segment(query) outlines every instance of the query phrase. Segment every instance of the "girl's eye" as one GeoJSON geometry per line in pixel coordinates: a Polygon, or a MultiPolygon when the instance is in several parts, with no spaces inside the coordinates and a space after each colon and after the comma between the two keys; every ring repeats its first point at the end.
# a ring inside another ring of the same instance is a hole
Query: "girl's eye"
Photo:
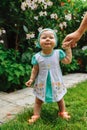
{"type": "Polygon", "coordinates": [[[43,38],[42,36],[42,39],[46,39],[45,35],[43,38]]]}
{"type": "Polygon", "coordinates": [[[48,36],[50,37],[44,36],[42,36],[41,39],[47,39],[45,38],[54,39],[54,36],[48,36]]]}
{"type": "Polygon", "coordinates": [[[50,36],[50,39],[54,39],[54,37],[52,36],[50,36]]]}

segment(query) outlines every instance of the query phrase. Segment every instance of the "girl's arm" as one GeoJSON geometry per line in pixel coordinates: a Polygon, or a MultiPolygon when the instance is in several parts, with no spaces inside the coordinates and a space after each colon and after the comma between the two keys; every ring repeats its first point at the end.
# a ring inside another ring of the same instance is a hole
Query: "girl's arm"
{"type": "Polygon", "coordinates": [[[38,65],[34,65],[32,69],[31,75],[29,80],[24,84],[29,87],[30,87],[33,82],[35,79],[37,75],[39,70],[39,66],[38,65]]]}
{"type": "Polygon", "coordinates": [[[31,79],[34,81],[37,75],[39,70],[39,66],[38,65],[34,65],[32,69],[31,75],[30,78],[31,79]]]}
{"type": "Polygon", "coordinates": [[[62,60],[60,61],[65,64],[70,64],[72,60],[72,51],[70,47],[68,47],[65,49],[66,55],[66,57],[62,60]]]}

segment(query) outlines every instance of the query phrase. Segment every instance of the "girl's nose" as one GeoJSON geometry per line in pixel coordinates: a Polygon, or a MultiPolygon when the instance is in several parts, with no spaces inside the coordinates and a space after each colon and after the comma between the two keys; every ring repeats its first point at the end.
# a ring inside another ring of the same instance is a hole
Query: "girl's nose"
{"type": "Polygon", "coordinates": [[[49,37],[47,37],[46,40],[49,40],[49,37]]]}

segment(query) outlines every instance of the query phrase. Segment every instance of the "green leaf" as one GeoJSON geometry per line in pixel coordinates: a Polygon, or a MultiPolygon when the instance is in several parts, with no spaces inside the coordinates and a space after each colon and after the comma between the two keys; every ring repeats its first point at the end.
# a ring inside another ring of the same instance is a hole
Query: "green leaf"
{"type": "Polygon", "coordinates": [[[21,76],[21,72],[20,72],[16,70],[14,72],[17,77],[19,78],[21,76]]]}
{"type": "Polygon", "coordinates": [[[28,33],[28,28],[24,25],[23,24],[23,28],[26,33],[28,33]]]}
{"type": "Polygon", "coordinates": [[[9,76],[8,79],[8,81],[12,81],[14,78],[15,77],[9,76]]]}

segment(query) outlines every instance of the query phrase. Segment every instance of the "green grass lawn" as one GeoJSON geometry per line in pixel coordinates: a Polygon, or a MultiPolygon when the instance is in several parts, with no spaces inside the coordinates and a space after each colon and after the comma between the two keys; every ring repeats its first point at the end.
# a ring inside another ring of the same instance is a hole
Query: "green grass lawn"
{"type": "Polygon", "coordinates": [[[71,115],[71,119],[68,121],[62,119],[57,116],[58,111],[57,104],[55,103],[43,104],[41,114],[41,118],[35,123],[31,125],[29,125],[27,121],[31,116],[33,112],[33,110],[31,109],[26,109],[21,113],[16,116],[15,119],[12,120],[8,122],[7,123],[0,126],[0,130],[87,130],[87,81],[80,83],[69,89],[68,90],[68,91],[64,98],[65,100],[67,110],[70,114],[71,115]]]}

